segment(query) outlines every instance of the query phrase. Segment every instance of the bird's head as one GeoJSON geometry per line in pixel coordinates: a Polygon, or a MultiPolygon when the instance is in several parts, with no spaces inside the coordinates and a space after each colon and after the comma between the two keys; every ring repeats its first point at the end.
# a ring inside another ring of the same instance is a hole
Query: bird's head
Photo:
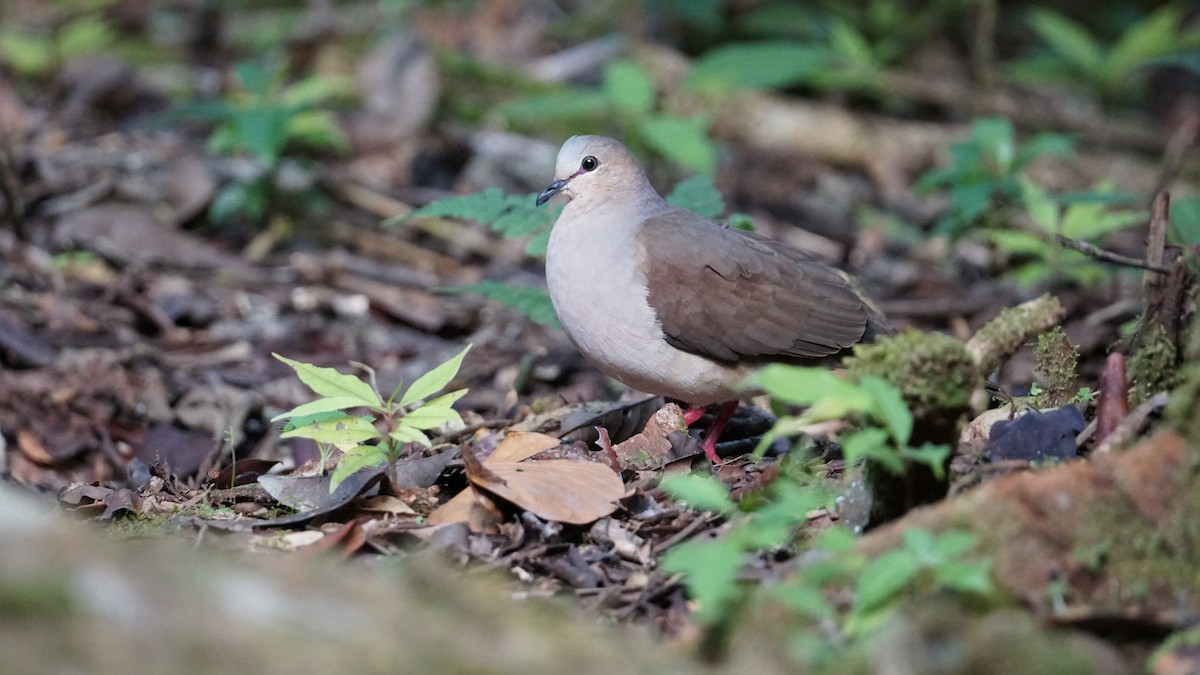
{"type": "Polygon", "coordinates": [[[624,145],[613,139],[600,136],[573,136],[564,143],[557,156],[555,178],[538,196],[536,203],[539,207],[553,196],[560,193],[571,199],[592,195],[619,197],[622,191],[649,188],[649,183],[633,155],[624,145]]]}

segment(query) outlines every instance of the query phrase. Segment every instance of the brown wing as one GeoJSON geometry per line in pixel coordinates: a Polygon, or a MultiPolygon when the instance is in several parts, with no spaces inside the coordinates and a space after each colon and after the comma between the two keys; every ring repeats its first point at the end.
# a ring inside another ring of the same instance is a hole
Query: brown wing
{"type": "Polygon", "coordinates": [[[643,260],[648,282],[648,303],[655,309],[668,342],[676,347],[725,362],[760,359],[817,360],[833,356],[856,343],[873,338],[875,333],[888,330],[881,316],[868,305],[844,276],[806,253],[752,233],[726,228],[685,210],[676,209],[647,220],[639,235],[639,243],[655,252],[643,260]]]}

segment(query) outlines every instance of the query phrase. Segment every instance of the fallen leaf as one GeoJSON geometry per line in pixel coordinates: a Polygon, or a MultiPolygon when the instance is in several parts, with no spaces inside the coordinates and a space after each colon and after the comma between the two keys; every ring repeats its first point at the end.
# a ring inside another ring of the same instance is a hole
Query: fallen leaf
{"type": "Polygon", "coordinates": [[[365,511],[381,512],[396,515],[416,515],[416,512],[407,504],[399,498],[389,495],[380,495],[365,500],[362,507],[365,511]]]}
{"type": "MultiPolygon", "coordinates": [[[[545,519],[584,525],[618,510],[616,500],[625,495],[625,485],[611,468],[593,462],[578,460],[521,461],[559,445],[559,438],[525,431],[512,431],[498,445],[490,457],[474,468],[474,456],[468,452],[463,453],[463,461],[467,463],[467,476],[474,484],[545,519]],[[569,494],[577,489],[579,494],[569,494]]],[[[494,510],[490,500],[485,504],[480,504],[481,495],[469,484],[465,489],[437,508],[425,519],[429,525],[447,525],[453,522],[467,522],[476,533],[492,519],[485,513],[494,510]]]]}
{"type": "Polygon", "coordinates": [[[617,501],[625,494],[624,484],[618,475],[605,465],[593,462],[576,460],[543,460],[518,463],[491,462],[487,464],[488,473],[481,476],[467,474],[475,488],[486,490],[546,520],[579,525],[587,524],[614,512],[618,506],[617,501]]]}
{"type": "Polygon", "coordinates": [[[560,439],[544,434],[529,432],[510,432],[499,444],[485,463],[496,462],[506,462],[513,463],[522,461],[561,444],[560,439]]]}

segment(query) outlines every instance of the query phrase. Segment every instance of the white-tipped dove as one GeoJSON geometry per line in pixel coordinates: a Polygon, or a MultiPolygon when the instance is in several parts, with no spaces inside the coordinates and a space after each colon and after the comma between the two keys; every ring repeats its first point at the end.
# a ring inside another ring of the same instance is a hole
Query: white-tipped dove
{"type": "Polygon", "coordinates": [[[693,424],[710,404],[721,403],[716,420],[700,443],[710,459],[719,462],[715,443],[737,406],[740,385],[753,371],[770,362],[818,363],[833,360],[855,344],[890,331],[884,318],[862,297],[847,277],[802,251],[749,232],[732,229],[667,203],[654,189],[630,151],[618,141],[600,136],[574,136],[565,142],[557,157],[555,179],[536,199],[539,206],[558,193],[569,199],[551,232],[546,258],[548,290],[564,329],[583,355],[603,372],[637,390],[678,399],[693,406],[684,417],[693,424]]]}

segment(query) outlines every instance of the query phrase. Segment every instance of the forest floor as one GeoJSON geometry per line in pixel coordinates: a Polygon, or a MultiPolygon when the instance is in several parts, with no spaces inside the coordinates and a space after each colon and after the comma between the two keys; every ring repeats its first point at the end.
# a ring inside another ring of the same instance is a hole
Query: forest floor
{"type": "MultiPolygon", "coordinates": [[[[543,284],[540,258],[482,222],[403,216],[435,200],[497,186],[512,194],[534,194],[553,178],[553,157],[568,130],[538,139],[489,120],[455,121],[452,112],[478,103],[429,45],[528,73],[560,64],[532,11],[421,11],[411,30],[368,49],[343,44],[371,18],[362,3],[326,27],[289,43],[292,67],[343,74],[364,104],[333,108],[327,118],[347,144],[339,152],[308,153],[274,180],[260,215],[249,215],[255,163],[214,143],[211,114],[176,114],[168,78],[228,80],[229,62],[205,60],[204,10],[196,10],[187,57],[165,69],[112,53],[69,60],[32,77],[0,69],[0,469],[8,495],[99,524],[117,546],[49,519],[0,518],[15,543],[0,552],[0,626],[38,615],[72,636],[63,655],[14,627],[0,645],[36,665],[52,657],[120,669],[128,662],[90,644],[153,635],[217,652],[228,636],[181,617],[148,631],[145,607],[208,593],[188,584],[214,550],[266,553],[217,565],[244,573],[245,593],[296,593],[292,605],[266,603],[282,614],[362,613],[370,627],[357,636],[308,622],[289,635],[266,609],[262,636],[229,605],[210,610],[248,641],[195,667],[283,670],[315,653],[305,634],[354,648],[404,633],[390,648],[327,660],[331,667],[379,671],[428,641],[479,639],[466,655],[444,645],[435,660],[410,660],[404,670],[632,669],[758,667],[777,669],[821,661],[795,635],[872,635],[871,648],[832,669],[883,672],[889,654],[910,650],[899,672],[933,672],[943,635],[953,635],[969,654],[941,673],[989,663],[996,673],[1014,652],[1049,669],[1058,657],[1081,673],[1137,670],[1157,647],[1156,673],[1190,672],[1199,661],[1186,640],[1161,647],[1169,635],[1187,635],[1200,615],[1197,540],[1195,389],[1200,372],[1187,345],[1193,302],[1190,243],[1178,244],[1167,204],[1200,196],[1196,162],[1200,91],[1180,86],[1166,102],[1113,116],[1099,108],[1049,128],[1077,137],[1075,153],[1040,155],[1023,174],[1055,194],[1111,189],[1136,196],[1083,212],[1064,200],[1053,207],[1061,218],[1120,223],[1089,239],[1106,254],[1063,249],[1030,217],[1000,229],[1025,235],[929,235],[948,200],[914,191],[914,183],[972,133],[960,114],[921,119],[784,94],[739,94],[714,113],[713,135],[722,150],[712,180],[731,212],[747,214],[761,234],[795,244],[852,273],[895,326],[967,340],[1001,312],[1049,293],[1062,305],[1054,320],[1078,354],[1079,427],[1040,426],[1006,455],[982,432],[956,434],[977,411],[955,418],[949,495],[870,529],[853,546],[869,557],[903,549],[907,531],[971,531],[997,586],[981,613],[934,593],[869,627],[786,631],[771,605],[741,607],[733,626],[700,614],[682,575],[663,569],[663,556],[685,542],[728,537],[738,518],[691,506],[660,485],[664,475],[711,471],[737,501],[763,494],[779,478],[788,440],[759,459],[749,454],[775,419],[765,398],[744,402],[714,468],[679,429],[665,401],[626,390],[588,365],[561,331],[484,297],[442,289],[489,280],[532,288],[543,284]],[[317,442],[287,435],[277,415],[317,398],[276,355],[369,378],[384,395],[458,354],[472,344],[452,382],[462,423],[430,430],[431,448],[413,444],[395,468],[359,471],[332,492],[317,442]],[[128,616],[116,581],[95,584],[79,612],[107,619],[91,638],[85,619],[15,600],[20,587],[54,588],[49,570],[76,575],[109,558],[145,588],[128,616]],[[1172,350],[1165,379],[1130,374],[1110,355],[1138,355],[1148,324],[1164,328],[1172,350]],[[509,595],[575,598],[569,611],[497,600],[499,586],[509,595]],[[512,468],[550,460],[601,465],[610,478],[576,470],[512,468]],[[139,541],[159,537],[192,541],[199,554],[139,541]],[[399,580],[375,575],[392,560],[412,558],[399,580]],[[449,514],[436,508],[469,493],[484,500],[449,514]],[[500,35],[539,37],[542,51],[523,51],[500,35]],[[310,561],[315,550],[346,559],[334,569],[310,561]],[[789,135],[784,119],[802,118],[812,137],[789,135]],[[538,643],[550,633],[562,650],[542,660],[538,643]],[[589,496],[617,475],[617,498],[589,496]],[[266,661],[253,640],[291,652],[266,661]],[[224,198],[233,216],[216,225],[209,218],[224,198]],[[396,609],[398,602],[430,610],[426,621],[396,609]],[[511,612],[529,625],[499,629],[511,612]],[[710,661],[703,666],[680,647],[694,648],[710,661]],[[479,588],[477,571],[500,572],[479,588]],[[597,444],[599,426],[617,449],[597,444]]],[[[863,488],[840,451],[838,429],[823,424],[790,457],[835,497],[808,508],[795,525],[808,538],[849,518],[843,506],[863,488]]],[[[1045,374],[1036,361],[1036,332],[1004,355],[974,400],[1007,415],[1045,374]]],[[[689,59],[665,46],[628,39],[580,66],[583,78],[626,53],[665,89],[689,59]]],[[[770,585],[813,562],[785,546],[745,554],[738,584],[770,585]]],[[[650,174],[664,193],[688,171],[659,162],[650,174]]],[[[119,30],[146,31],[150,15],[124,8],[119,30]]],[[[1069,110],[1072,99],[1038,91],[1029,104],[1069,110]]],[[[892,82],[911,96],[916,74],[892,82]]],[[[16,13],[35,22],[37,3],[16,13]]]]}

